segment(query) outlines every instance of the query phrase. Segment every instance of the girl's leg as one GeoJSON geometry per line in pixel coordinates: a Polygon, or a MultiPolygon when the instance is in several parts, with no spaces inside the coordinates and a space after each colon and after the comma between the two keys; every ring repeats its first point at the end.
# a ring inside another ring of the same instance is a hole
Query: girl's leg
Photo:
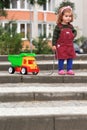
{"type": "Polygon", "coordinates": [[[58,68],[59,72],[60,70],[64,70],[64,60],[63,59],[59,59],[58,62],[58,68]]]}
{"type": "Polygon", "coordinates": [[[64,60],[63,59],[59,59],[58,62],[58,70],[59,70],[58,74],[61,75],[65,75],[64,68],[64,60]]]}
{"type": "Polygon", "coordinates": [[[74,75],[74,73],[72,69],[73,63],[73,59],[67,59],[67,74],[72,75],[74,75]]]}
{"type": "Polygon", "coordinates": [[[73,60],[71,59],[67,59],[67,71],[72,70],[72,68],[73,60]]]}

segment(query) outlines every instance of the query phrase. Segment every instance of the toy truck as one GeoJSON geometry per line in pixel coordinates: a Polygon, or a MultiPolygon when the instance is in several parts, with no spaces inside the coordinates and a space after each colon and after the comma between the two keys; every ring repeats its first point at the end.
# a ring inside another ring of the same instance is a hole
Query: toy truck
{"type": "Polygon", "coordinates": [[[36,63],[35,56],[37,56],[33,53],[21,53],[18,55],[8,55],[8,60],[11,64],[11,65],[8,70],[9,73],[12,74],[15,72],[19,72],[24,75],[30,72],[34,75],[37,75],[39,71],[39,68],[36,63]]]}

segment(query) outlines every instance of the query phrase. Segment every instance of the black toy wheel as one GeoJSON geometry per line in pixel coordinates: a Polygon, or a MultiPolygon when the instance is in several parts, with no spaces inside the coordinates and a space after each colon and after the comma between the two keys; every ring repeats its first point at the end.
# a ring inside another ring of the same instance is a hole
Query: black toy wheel
{"type": "Polygon", "coordinates": [[[15,71],[14,67],[9,67],[8,72],[11,74],[13,74],[15,71]]]}
{"type": "Polygon", "coordinates": [[[32,72],[33,75],[37,75],[39,73],[37,72],[32,72]]]}
{"type": "Polygon", "coordinates": [[[26,73],[27,75],[27,69],[26,68],[22,68],[21,70],[21,74],[25,75],[26,73]]]}

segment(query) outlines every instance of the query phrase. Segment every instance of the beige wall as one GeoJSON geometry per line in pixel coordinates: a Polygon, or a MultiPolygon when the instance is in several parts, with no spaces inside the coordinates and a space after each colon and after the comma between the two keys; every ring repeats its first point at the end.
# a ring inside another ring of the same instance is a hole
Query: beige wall
{"type": "Polygon", "coordinates": [[[79,0],[81,1],[75,0],[70,0],[70,1],[75,3],[75,12],[77,15],[77,17],[74,22],[74,25],[77,26],[79,31],[78,32],[78,36],[82,35],[87,37],[87,0],[79,0]]]}
{"type": "Polygon", "coordinates": [[[83,0],[77,1],[79,0],[72,0],[70,1],[75,3],[75,10],[76,18],[75,18],[73,23],[76,27],[78,31],[78,33],[77,37],[79,37],[83,35],[83,0]]]}
{"type": "Polygon", "coordinates": [[[87,0],[83,0],[83,33],[87,38],[87,0]]]}
{"type": "MultiPolygon", "coordinates": [[[[75,10],[76,18],[74,20],[73,25],[77,28],[78,32],[77,38],[78,37],[83,36],[81,35],[87,36],[87,0],[70,0],[70,1],[75,3],[75,10]]],[[[56,3],[55,7],[56,6],[57,6],[64,0],[56,0],[55,4],[56,3]]]]}

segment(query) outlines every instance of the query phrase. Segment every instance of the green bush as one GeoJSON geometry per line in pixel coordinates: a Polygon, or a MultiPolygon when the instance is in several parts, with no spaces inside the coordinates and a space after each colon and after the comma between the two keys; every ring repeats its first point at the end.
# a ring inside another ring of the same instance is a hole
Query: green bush
{"type": "Polygon", "coordinates": [[[33,42],[32,42],[35,47],[34,53],[35,52],[37,54],[52,54],[52,49],[51,48],[48,44],[48,40],[43,38],[41,35],[39,38],[38,36],[38,38],[33,40],[33,42]]]}
{"type": "Polygon", "coordinates": [[[19,53],[22,48],[22,44],[20,43],[22,43],[21,39],[21,35],[17,33],[16,34],[16,30],[13,31],[13,29],[12,31],[8,25],[8,28],[4,29],[5,28],[0,27],[0,35],[1,33],[0,38],[0,54],[3,55],[11,54],[15,54],[19,53]]]}

